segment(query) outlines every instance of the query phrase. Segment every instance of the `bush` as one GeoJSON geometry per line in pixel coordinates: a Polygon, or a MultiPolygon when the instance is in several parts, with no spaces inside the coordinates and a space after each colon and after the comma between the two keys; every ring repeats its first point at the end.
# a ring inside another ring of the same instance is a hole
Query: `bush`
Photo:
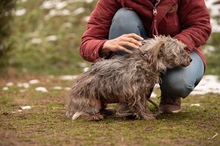
{"type": "Polygon", "coordinates": [[[208,53],[206,55],[207,65],[206,74],[210,74],[219,75],[220,77],[220,68],[219,64],[220,56],[220,40],[219,42],[220,34],[218,33],[212,33],[212,35],[208,43],[209,44],[215,48],[216,49],[209,49],[208,53]]]}
{"type": "Polygon", "coordinates": [[[11,50],[12,44],[7,41],[5,41],[10,35],[11,34],[10,23],[12,19],[12,11],[15,6],[16,2],[16,0],[0,0],[0,69],[3,66],[7,65],[8,61],[8,52],[11,50]]]}
{"type": "MultiPolygon", "coordinates": [[[[47,0],[38,0],[34,1],[22,0],[18,0],[14,11],[15,16],[13,21],[8,21],[12,18],[10,10],[10,16],[7,16],[8,22],[4,22],[9,28],[11,24],[16,27],[11,27],[12,31],[11,33],[8,28],[4,28],[1,24],[3,23],[2,16],[6,16],[2,12],[7,8],[2,4],[6,3],[11,6],[11,11],[13,8],[13,4],[15,4],[15,0],[0,0],[0,10],[1,14],[0,23],[1,33],[3,29],[8,35],[12,34],[9,39],[4,35],[4,51],[0,50],[0,65],[5,64],[10,69],[17,73],[22,72],[34,74],[51,74],[55,75],[70,74],[80,74],[85,66],[90,66],[90,63],[83,60],[79,54],[79,47],[82,35],[86,28],[87,21],[98,0],[90,1],[89,0],[85,1],[47,0]],[[12,50],[11,48],[11,42],[15,44],[12,50]],[[24,12],[18,16],[17,12],[24,12]]],[[[220,35],[216,33],[212,35],[209,41],[207,44],[215,47],[216,48],[215,52],[211,52],[207,55],[207,67],[206,74],[220,74],[220,66],[216,63],[220,56],[218,39],[220,35]]],[[[0,44],[2,44],[2,33],[0,35],[0,44]]],[[[214,17],[219,20],[217,16],[214,17]]]]}
{"type": "Polygon", "coordinates": [[[33,74],[51,74],[55,75],[66,74],[78,74],[83,71],[85,65],[89,66],[90,64],[82,59],[79,53],[79,47],[81,40],[82,34],[86,28],[87,19],[90,14],[94,8],[97,1],[91,1],[86,2],[82,1],[71,1],[61,0],[57,1],[53,0],[38,0],[34,1],[21,0],[17,0],[16,8],[15,9],[13,25],[17,27],[12,27],[13,31],[13,35],[9,39],[16,45],[10,53],[10,58],[9,63],[10,63],[7,67],[17,73],[23,72],[33,74]]]}
{"type": "MultiPolygon", "coordinates": [[[[206,74],[210,74],[219,75],[220,77],[220,68],[219,64],[220,56],[220,43],[219,39],[220,37],[220,33],[218,32],[213,32],[211,36],[209,42],[208,40],[207,44],[214,47],[210,49],[209,48],[206,55],[207,61],[207,69],[206,74]]],[[[217,21],[218,25],[220,25],[220,16],[218,15],[212,17],[217,21]]],[[[216,1],[215,3],[212,4],[219,5],[220,5],[220,1],[216,1]]],[[[219,10],[220,12],[220,9],[219,10]]]]}

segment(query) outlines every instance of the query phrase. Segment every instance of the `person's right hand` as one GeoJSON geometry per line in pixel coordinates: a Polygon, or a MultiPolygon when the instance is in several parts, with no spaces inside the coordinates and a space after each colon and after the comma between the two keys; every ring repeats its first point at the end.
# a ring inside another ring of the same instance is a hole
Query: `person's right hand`
{"type": "Polygon", "coordinates": [[[125,46],[126,46],[130,47],[134,49],[138,49],[142,44],[140,41],[144,39],[140,36],[134,33],[129,33],[131,34],[125,34],[118,37],[114,39],[108,40],[104,43],[103,47],[101,52],[103,56],[104,55],[107,54],[112,51],[113,52],[119,51],[123,51],[127,53],[133,53],[132,51],[125,48],[125,46]]]}

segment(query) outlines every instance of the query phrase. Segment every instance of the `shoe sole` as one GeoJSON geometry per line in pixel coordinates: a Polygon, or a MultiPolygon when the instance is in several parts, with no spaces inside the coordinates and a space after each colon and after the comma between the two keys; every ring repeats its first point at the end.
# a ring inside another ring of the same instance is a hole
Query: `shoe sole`
{"type": "Polygon", "coordinates": [[[160,109],[161,113],[168,113],[175,114],[180,112],[182,110],[177,108],[175,110],[175,107],[172,111],[173,106],[172,108],[169,106],[160,106],[160,109]]]}
{"type": "Polygon", "coordinates": [[[162,113],[175,114],[181,112],[181,110],[177,110],[171,111],[161,110],[160,114],[161,113],[162,113]]]}

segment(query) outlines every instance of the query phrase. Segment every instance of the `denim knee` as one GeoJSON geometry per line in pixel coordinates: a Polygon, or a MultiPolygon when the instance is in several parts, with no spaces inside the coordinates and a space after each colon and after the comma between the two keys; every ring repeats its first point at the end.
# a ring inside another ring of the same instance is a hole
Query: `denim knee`
{"type": "MultiPolygon", "coordinates": [[[[145,39],[147,39],[147,34],[145,30],[144,26],[141,20],[136,12],[125,8],[122,8],[118,10],[113,18],[109,33],[109,39],[113,39],[118,37],[124,34],[134,33],[138,35],[139,35],[145,39]]],[[[114,55],[124,55],[127,53],[122,51],[118,51],[114,53],[116,54],[114,55]]],[[[127,49],[132,50],[132,48],[127,46],[125,46],[127,49]]]]}
{"type": "Polygon", "coordinates": [[[189,83],[189,82],[186,78],[182,77],[178,78],[173,79],[175,80],[169,80],[163,81],[163,82],[160,86],[162,94],[162,96],[167,97],[177,98],[181,97],[184,98],[186,97],[194,90],[195,86],[193,83],[189,83]]]}
{"type": "Polygon", "coordinates": [[[123,34],[134,33],[135,33],[143,37],[143,38],[147,38],[146,32],[143,24],[141,20],[136,12],[125,8],[122,8],[118,10],[114,16],[112,22],[110,29],[109,38],[112,39],[117,37],[123,34]]]}
{"type": "Polygon", "coordinates": [[[162,82],[160,85],[162,94],[162,96],[176,98],[181,97],[185,98],[187,96],[191,93],[202,78],[204,74],[204,64],[202,60],[199,56],[199,55],[194,52],[191,52],[190,55],[192,59],[192,61],[189,66],[185,67],[174,68],[172,69],[168,69],[166,73],[161,76],[162,82]]]}

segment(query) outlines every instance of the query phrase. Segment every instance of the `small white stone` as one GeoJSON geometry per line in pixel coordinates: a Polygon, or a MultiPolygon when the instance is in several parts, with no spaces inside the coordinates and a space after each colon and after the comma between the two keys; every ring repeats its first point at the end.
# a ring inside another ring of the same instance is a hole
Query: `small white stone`
{"type": "Polygon", "coordinates": [[[73,12],[73,15],[78,15],[84,12],[85,10],[85,8],[81,7],[77,9],[73,12]]]}
{"type": "Polygon", "coordinates": [[[6,91],[6,90],[10,89],[7,87],[3,87],[2,90],[6,91]]]}
{"type": "Polygon", "coordinates": [[[31,43],[34,44],[38,44],[42,43],[42,39],[40,38],[32,38],[31,43]]]}
{"type": "Polygon", "coordinates": [[[77,78],[77,75],[62,75],[64,76],[60,76],[59,79],[64,80],[73,80],[77,78]]]}
{"type": "Polygon", "coordinates": [[[22,83],[22,86],[25,88],[29,88],[30,87],[29,83],[22,83]]]}
{"type": "Polygon", "coordinates": [[[59,86],[56,86],[52,88],[55,90],[61,90],[63,88],[59,86]]]}
{"type": "Polygon", "coordinates": [[[56,41],[57,40],[57,36],[55,35],[52,35],[48,36],[45,38],[49,41],[56,41]]]}
{"type": "Polygon", "coordinates": [[[72,89],[70,87],[66,87],[64,88],[66,91],[70,91],[72,89]]]}
{"type": "Polygon", "coordinates": [[[31,106],[22,106],[20,107],[22,110],[26,110],[31,109],[31,106]]]}
{"type": "Polygon", "coordinates": [[[201,105],[198,103],[194,104],[191,104],[190,107],[194,106],[199,107],[201,105]]]}
{"type": "Polygon", "coordinates": [[[16,16],[21,16],[25,14],[26,13],[26,9],[19,9],[21,10],[16,10],[15,13],[16,16]]]}
{"type": "Polygon", "coordinates": [[[6,86],[13,86],[15,84],[13,82],[10,82],[6,83],[6,86]]]}
{"type": "Polygon", "coordinates": [[[31,84],[36,84],[40,82],[39,80],[35,79],[31,80],[28,82],[31,84]]]}
{"type": "Polygon", "coordinates": [[[21,110],[15,110],[17,111],[12,111],[13,114],[18,113],[23,111],[21,110]]]}
{"type": "Polygon", "coordinates": [[[37,91],[44,92],[48,92],[46,88],[44,87],[38,87],[34,89],[37,91]]]}

